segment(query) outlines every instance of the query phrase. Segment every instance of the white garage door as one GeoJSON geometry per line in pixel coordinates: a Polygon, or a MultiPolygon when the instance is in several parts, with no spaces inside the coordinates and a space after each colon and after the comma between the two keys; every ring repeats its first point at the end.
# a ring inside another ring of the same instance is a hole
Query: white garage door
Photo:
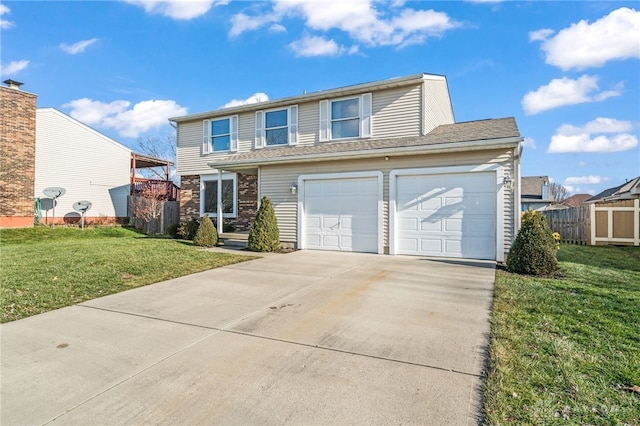
{"type": "Polygon", "coordinates": [[[378,252],[378,178],[351,178],[349,179],[337,179],[305,180],[304,187],[303,207],[304,213],[302,234],[303,242],[303,248],[308,249],[363,252],[378,252]]]}
{"type": "Polygon", "coordinates": [[[496,174],[475,172],[437,175],[397,176],[396,210],[397,254],[486,259],[495,260],[496,254],[496,174]]]}

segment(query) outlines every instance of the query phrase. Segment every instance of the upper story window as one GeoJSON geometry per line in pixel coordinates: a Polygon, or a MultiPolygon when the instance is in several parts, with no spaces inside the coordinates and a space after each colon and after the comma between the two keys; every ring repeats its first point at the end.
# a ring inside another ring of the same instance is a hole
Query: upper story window
{"type": "Polygon", "coordinates": [[[320,141],[366,137],[371,137],[371,119],[372,95],[368,93],[359,96],[341,99],[320,101],[320,141]]]}
{"type": "Polygon", "coordinates": [[[256,111],[256,148],[261,148],[267,146],[292,145],[297,143],[297,106],[292,106],[287,108],[267,111],[256,111]]]}
{"type": "Polygon", "coordinates": [[[224,118],[207,120],[203,120],[203,153],[233,151],[237,151],[238,131],[238,115],[224,118]]]}

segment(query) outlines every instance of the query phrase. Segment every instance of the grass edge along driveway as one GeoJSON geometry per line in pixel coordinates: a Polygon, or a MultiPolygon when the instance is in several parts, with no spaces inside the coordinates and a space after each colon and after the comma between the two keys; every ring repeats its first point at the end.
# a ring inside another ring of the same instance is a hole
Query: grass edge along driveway
{"type": "Polygon", "coordinates": [[[640,247],[619,247],[562,245],[558,254],[561,269],[560,276],[552,279],[528,277],[497,270],[491,326],[491,340],[485,394],[485,422],[492,425],[557,424],[598,425],[603,424],[640,425],[640,395],[633,386],[640,386],[640,247]]]}
{"type": "Polygon", "coordinates": [[[0,254],[2,261],[0,272],[0,319],[2,323],[16,320],[126,290],[174,278],[256,258],[252,256],[210,252],[194,246],[191,242],[147,237],[130,229],[119,227],[90,228],[84,229],[65,227],[52,228],[38,226],[33,228],[0,230],[0,254]]]}

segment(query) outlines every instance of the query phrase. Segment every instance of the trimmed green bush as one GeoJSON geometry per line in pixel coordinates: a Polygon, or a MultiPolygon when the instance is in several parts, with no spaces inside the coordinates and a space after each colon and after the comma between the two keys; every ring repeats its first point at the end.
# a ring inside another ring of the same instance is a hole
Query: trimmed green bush
{"type": "Polygon", "coordinates": [[[192,240],[194,239],[199,226],[198,219],[192,218],[186,222],[181,222],[178,229],[178,236],[184,239],[188,240],[192,240]]]}
{"type": "Polygon", "coordinates": [[[213,223],[207,214],[205,214],[200,225],[197,230],[196,234],[194,238],[194,245],[204,247],[211,247],[215,246],[218,240],[218,234],[216,229],[213,223]]]}
{"type": "Polygon", "coordinates": [[[508,254],[506,261],[509,270],[516,273],[539,276],[546,276],[551,275],[558,269],[557,252],[557,245],[545,217],[542,213],[530,210],[523,214],[522,219],[522,226],[508,254]]]}
{"type": "Polygon", "coordinates": [[[280,248],[279,231],[274,209],[271,200],[265,196],[261,200],[261,204],[256,216],[256,218],[250,230],[248,240],[248,248],[253,251],[262,252],[271,252],[276,251],[280,248]]]}

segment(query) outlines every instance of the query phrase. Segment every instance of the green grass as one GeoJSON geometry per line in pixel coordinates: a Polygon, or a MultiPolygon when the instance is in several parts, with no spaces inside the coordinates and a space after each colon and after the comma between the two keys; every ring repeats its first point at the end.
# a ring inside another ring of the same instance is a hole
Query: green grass
{"type": "Polygon", "coordinates": [[[190,242],[167,239],[150,238],[129,229],[117,227],[91,228],[84,229],[61,227],[51,228],[40,226],[34,228],[0,230],[0,254],[2,262],[0,269],[0,320],[4,323],[125,290],[197,272],[247,260],[254,257],[209,252],[195,247],[190,242]]]}
{"type": "Polygon", "coordinates": [[[561,270],[560,277],[553,279],[536,278],[500,271],[496,273],[494,304],[491,325],[491,340],[489,366],[485,390],[485,422],[494,425],[510,425],[515,424],[640,425],[640,395],[622,388],[640,385],[640,247],[603,247],[563,245],[558,254],[561,270]]]}

